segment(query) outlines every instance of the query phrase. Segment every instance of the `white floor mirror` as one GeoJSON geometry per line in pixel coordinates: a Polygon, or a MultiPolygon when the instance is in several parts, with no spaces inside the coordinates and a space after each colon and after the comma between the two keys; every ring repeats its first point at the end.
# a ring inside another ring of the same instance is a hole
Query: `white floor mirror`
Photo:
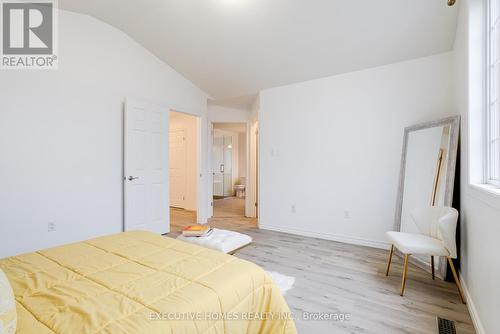
{"type": "MultiPolygon", "coordinates": [[[[435,121],[419,124],[405,128],[398,193],[395,220],[395,231],[415,233],[417,228],[410,216],[413,210],[427,206],[452,206],[459,135],[459,126],[460,120],[459,115],[435,121]]],[[[437,276],[444,279],[446,275],[447,267],[447,260],[442,258],[434,264],[437,276]]],[[[430,270],[431,266],[429,257],[412,256],[412,262],[425,270],[430,270]]]]}

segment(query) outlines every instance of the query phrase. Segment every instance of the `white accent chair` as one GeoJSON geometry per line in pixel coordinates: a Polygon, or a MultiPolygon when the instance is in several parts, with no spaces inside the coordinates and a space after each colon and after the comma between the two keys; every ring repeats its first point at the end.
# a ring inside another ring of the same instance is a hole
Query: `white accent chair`
{"type": "Polygon", "coordinates": [[[391,232],[387,232],[387,237],[391,243],[391,247],[386,274],[388,277],[394,248],[396,248],[404,254],[404,266],[401,287],[401,296],[403,296],[404,292],[407,275],[408,261],[410,255],[426,255],[431,256],[432,276],[434,280],[434,256],[442,256],[446,257],[450,266],[462,302],[465,303],[459,280],[452,259],[457,258],[456,235],[456,230],[459,213],[456,209],[449,207],[444,207],[432,206],[413,211],[410,215],[420,233],[391,232]]]}

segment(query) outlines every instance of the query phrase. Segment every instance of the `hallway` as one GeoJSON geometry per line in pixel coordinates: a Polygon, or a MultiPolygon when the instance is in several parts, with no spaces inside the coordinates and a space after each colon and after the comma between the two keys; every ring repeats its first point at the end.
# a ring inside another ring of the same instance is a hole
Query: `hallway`
{"type": "MultiPolygon", "coordinates": [[[[248,218],[244,217],[244,209],[245,201],[246,200],[234,197],[230,197],[224,199],[214,200],[214,217],[209,219],[208,222],[211,226],[220,228],[239,229],[257,228],[257,220],[254,218],[248,218]]],[[[175,238],[185,226],[196,224],[197,222],[196,212],[175,208],[171,208],[170,213],[171,231],[168,235],[175,238]]]]}
{"type": "MultiPolygon", "coordinates": [[[[245,211],[245,200],[240,198],[232,197],[227,197],[229,198],[214,200],[214,217],[210,219],[208,223],[217,222],[219,218],[238,218],[242,221],[253,221],[254,224],[256,219],[248,219],[244,217],[245,211]]],[[[173,233],[185,226],[195,224],[197,223],[197,219],[196,212],[177,208],[170,207],[170,220],[173,233]]]]}
{"type": "Polygon", "coordinates": [[[227,197],[222,199],[214,199],[214,217],[220,218],[227,217],[245,217],[245,199],[243,198],[231,197],[227,197]]]}

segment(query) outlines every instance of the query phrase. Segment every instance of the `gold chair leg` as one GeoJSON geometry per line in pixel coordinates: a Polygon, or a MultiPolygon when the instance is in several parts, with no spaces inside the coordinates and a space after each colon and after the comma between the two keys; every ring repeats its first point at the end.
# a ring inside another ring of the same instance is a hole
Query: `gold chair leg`
{"type": "Polygon", "coordinates": [[[452,273],[454,277],[455,283],[457,287],[462,303],[466,304],[465,303],[460,283],[452,260],[450,257],[447,257],[452,273]]]}
{"type": "Polygon", "coordinates": [[[386,274],[387,277],[389,275],[389,271],[390,269],[391,263],[394,247],[394,245],[391,245],[391,247],[389,257],[387,269],[386,274]]]}
{"type": "Polygon", "coordinates": [[[435,271],[434,256],[431,256],[431,261],[432,275],[432,279],[435,280],[435,271]]]}
{"type": "Polygon", "coordinates": [[[405,254],[404,265],[402,281],[401,288],[401,294],[399,295],[403,296],[405,288],[406,281],[407,277],[408,261],[410,254],[405,254]]]}

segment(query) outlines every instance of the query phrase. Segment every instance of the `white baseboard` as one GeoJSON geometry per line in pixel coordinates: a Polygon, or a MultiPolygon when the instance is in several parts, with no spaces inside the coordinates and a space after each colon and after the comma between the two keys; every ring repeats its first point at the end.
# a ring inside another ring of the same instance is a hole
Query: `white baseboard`
{"type": "Polygon", "coordinates": [[[365,246],[374,248],[385,249],[390,249],[390,244],[386,242],[365,239],[361,238],[357,238],[330,233],[324,232],[318,232],[294,228],[271,225],[261,223],[259,226],[260,229],[270,230],[280,232],[287,233],[309,237],[334,241],[351,244],[365,246]]]}
{"type": "Polygon", "coordinates": [[[479,317],[479,315],[471,296],[466,283],[461,274],[460,272],[459,274],[460,284],[461,284],[465,299],[467,303],[467,307],[469,311],[474,327],[477,333],[478,334],[486,334],[486,333],[479,317]]]}

